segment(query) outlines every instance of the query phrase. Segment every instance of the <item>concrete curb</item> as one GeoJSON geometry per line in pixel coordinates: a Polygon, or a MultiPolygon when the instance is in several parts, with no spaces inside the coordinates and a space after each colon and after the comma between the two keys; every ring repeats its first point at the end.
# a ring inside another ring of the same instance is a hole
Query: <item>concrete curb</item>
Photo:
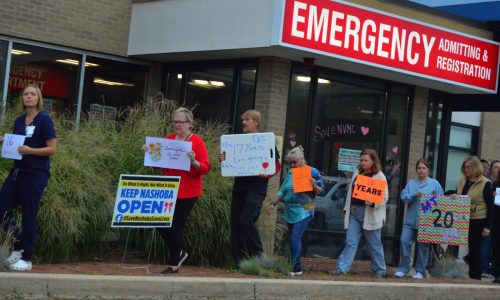
{"type": "Polygon", "coordinates": [[[500,299],[500,285],[442,284],[396,283],[333,281],[323,281],[283,279],[244,279],[222,278],[182,277],[111,276],[52,274],[21,273],[0,273],[0,294],[8,299],[166,299],[346,299],[462,299],[500,299]]]}

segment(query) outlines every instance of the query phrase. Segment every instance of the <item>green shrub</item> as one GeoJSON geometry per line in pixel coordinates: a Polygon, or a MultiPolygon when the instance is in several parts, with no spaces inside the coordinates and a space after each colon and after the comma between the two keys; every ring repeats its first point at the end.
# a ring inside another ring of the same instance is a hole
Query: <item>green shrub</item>
{"type": "MultiPolygon", "coordinates": [[[[80,258],[93,255],[114,247],[122,249],[130,232],[129,247],[141,250],[146,254],[151,250],[151,258],[164,261],[167,254],[162,240],[153,229],[110,229],[111,220],[119,174],[160,174],[159,170],[143,166],[143,156],[141,148],[145,141],[145,136],[153,136],[160,137],[172,132],[170,117],[174,108],[170,103],[151,100],[148,104],[141,104],[127,109],[120,114],[120,122],[83,120],[79,129],[75,132],[72,117],[62,115],[54,119],[58,140],[58,151],[51,159],[51,179],[43,197],[39,214],[39,238],[35,254],[37,259],[45,261],[66,261],[74,257],[80,258]],[[118,237],[117,243],[108,242],[110,238],[118,237]]],[[[230,260],[229,243],[230,230],[229,221],[232,179],[221,177],[218,156],[220,146],[219,137],[227,131],[227,126],[213,123],[196,124],[194,132],[198,133],[205,141],[213,169],[204,179],[203,194],[197,202],[189,219],[185,231],[185,249],[189,253],[189,263],[219,266],[227,265],[230,260]]],[[[21,111],[11,108],[0,126],[3,132],[11,132],[14,119],[21,111]]],[[[12,164],[10,160],[0,159],[0,180],[5,178],[12,164]]]]}

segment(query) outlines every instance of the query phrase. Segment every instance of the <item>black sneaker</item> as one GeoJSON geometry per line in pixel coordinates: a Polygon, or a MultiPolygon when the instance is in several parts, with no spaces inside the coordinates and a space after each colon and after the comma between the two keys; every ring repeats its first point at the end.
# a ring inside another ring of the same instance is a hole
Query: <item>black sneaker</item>
{"type": "Polygon", "coordinates": [[[178,268],[175,268],[170,266],[168,267],[160,273],[163,275],[166,275],[171,274],[178,273],[178,268]]]}

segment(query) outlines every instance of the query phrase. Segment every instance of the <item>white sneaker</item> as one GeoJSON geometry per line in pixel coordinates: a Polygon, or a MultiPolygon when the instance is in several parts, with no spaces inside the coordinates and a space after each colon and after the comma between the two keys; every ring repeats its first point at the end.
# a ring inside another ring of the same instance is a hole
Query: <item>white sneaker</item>
{"type": "Polygon", "coordinates": [[[9,257],[5,259],[5,263],[9,265],[14,264],[19,261],[22,257],[23,250],[16,250],[12,251],[9,257]]]}
{"type": "Polygon", "coordinates": [[[393,275],[399,278],[403,278],[406,274],[400,271],[398,271],[393,275]]]}
{"type": "Polygon", "coordinates": [[[303,275],[302,271],[297,271],[299,272],[289,272],[289,275],[292,276],[301,276],[303,275]]]}
{"type": "Polygon", "coordinates": [[[419,279],[420,280],[425,278],[423,274],[419,272],[418,272],[411,278],[415,279],[419,279]]]}
{"type": "Polygon", "coordinates": [[[32,268],[32,264],[30,261],[26,261],[22,259],[20,259],[15,263],[10,265],[9,268],[10,270],[17,271],[30,271],[32,268]]]}

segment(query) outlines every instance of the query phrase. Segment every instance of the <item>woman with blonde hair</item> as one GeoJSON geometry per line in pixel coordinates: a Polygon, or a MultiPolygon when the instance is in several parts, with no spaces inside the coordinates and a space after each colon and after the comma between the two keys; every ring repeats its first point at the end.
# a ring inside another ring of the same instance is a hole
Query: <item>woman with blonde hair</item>
{"type": "Polygon", "coordinates": [[[489,236],[492,222],[493,214],[492,203],[493,205],[493,197],[491,183],[487,178],[483,176],[483,166],[480,160],[477,156],[470,156],[462,164],[461,169],[462,177],[458,183],[456,188],[457,194],[464,195],[470,195],[471,201],[469,231],[469,238],[468,242],[469,250],[469,254],[463,259],[469,264],[469,277],[472,279],[481,280],[482,259],[481,250],[483,238],[489,236]]]}
{"type": "MultiPolygon", "coordinates": [[[[21,206],[22,218],[22,232],[14,230],[15,238],[14,249],[6,260],[10,270],[19,271],[29,271],[32,267],[31,259],[38,235],[37,216],[42,195],[50,177],[50,162],[49,157],[56,153],[57,142],[55,128],[52,120],[48,114],[43,111],[43,99],[41,91],[36,85],[28,85],[21,94],[20,100],[25,112],[15,120],[13,134],[25,136],[24,144],[17,149],[22,158],[14,161],[14,165],[0,190],[0,219],[7,228],[13,230],[16,226],[17,221],[15,217],[14,211],[17,206],[21,206]]],[[[0,136],[0,144],[5,140],[0,136]]]]}
{"type": "Polygon", "coordinates": [[[347,229],[345,246],[337,261],[336,270],[330,271],[331,275],[344,275],[348,273],[353,261],[362,235],[364,235],[367,244],[371,259],[371,270],[376,277],[386,277],[386,267],[383,246],[381,240],[381,229],[384,224],[386,216],[386,203],[389,197],[387,183],[386,184],[382,203],[378,204],[356,198],[353,194],[354,186],[359,175],[375,178],[387,182],[385,175],[381,171],[382,167],[376,151],[372,149],[364,149],[361,153],[359,166],[353,175],[351,183],[349,187],[344,210],[345,214],[344,221],[344,228],[347,229]]]}

